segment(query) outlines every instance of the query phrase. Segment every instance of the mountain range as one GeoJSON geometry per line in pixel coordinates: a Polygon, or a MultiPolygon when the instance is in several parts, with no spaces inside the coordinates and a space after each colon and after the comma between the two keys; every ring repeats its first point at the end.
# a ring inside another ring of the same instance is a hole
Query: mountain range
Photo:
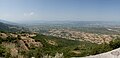
{"type": "Polygon", "coordinates": [[[16,23],[11,22],[3,20],[0,19],[0,31],[9,32],[20,32],[25,30],[27,29],[23,27],[16,23]]]}

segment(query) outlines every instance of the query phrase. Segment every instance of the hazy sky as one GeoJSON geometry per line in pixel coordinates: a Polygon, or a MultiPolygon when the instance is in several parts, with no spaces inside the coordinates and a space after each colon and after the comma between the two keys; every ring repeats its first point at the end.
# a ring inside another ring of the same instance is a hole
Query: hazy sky
{"type": "Polygon", "coordinates": [[[120,21],[120,0],[0,0],[0,19],[2,19],[15,22],[30,21],[36,20],[43,21],[53,21],[57,20],[61,21],[68,20],[72,21],[76,20],[83,21],[94,21],[98,20],[99,21],[106,20],[104,21],[109,20],[113,20],[120,21]]]}

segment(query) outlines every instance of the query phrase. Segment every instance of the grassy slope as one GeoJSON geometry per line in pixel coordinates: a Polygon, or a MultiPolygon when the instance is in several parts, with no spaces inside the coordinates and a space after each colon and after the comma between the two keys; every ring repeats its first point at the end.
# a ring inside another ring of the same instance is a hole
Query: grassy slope
{"type": "Polygon", "coordinates": [[[45,55],[46,54],[53,55],[54,57],[55,53],[59,52],[60,53],[64,53],[64,56],[67,57],[80,56],[85,56],[90,54],[86,54],[84,55],[81,53],[86,53],[91,51],[92,47],[97,45],[98,44],[94,44],[89,42],[81,41],[82,42],[78,41],[69,40],[65,39],[51,36],[40,35],[38,35],[35,37],[33,38],[37,40],[35,41],[39,41],[42,42],[43,46],[44,44],[44,48],[42,48],[42,52],[43,50],[45,55]],[[49,43],[45,41],[48,40],[56,41],[55,42],[59,45],[57,46],[56,46],[48,44],[49,43]],[[71,52],[73,51],[78,47],[80,48],[78,49],[81,54],[82,55],[73,53],[71,52]]]}

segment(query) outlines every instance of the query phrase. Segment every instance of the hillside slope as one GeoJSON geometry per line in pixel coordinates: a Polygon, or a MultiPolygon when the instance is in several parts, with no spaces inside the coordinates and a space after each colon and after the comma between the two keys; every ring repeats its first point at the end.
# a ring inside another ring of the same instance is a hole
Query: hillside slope
{"type": "Polygon", "coordinates": [[[20,26],[7,24],[2,22],[0,22],[0,31],[11,32],[19,32],[27,30],[26,29],[20,26]]]}

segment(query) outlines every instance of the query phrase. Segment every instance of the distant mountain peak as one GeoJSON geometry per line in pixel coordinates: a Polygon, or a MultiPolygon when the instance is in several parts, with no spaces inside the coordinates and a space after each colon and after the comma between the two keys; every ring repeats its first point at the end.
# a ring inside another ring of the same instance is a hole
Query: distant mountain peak
{"type": "Polygon", "coordinates": [[[1,19],[0,18],[0,22],[7,24],[14,25],[19,25],[16,23],[12,22],[1,19]]]}

